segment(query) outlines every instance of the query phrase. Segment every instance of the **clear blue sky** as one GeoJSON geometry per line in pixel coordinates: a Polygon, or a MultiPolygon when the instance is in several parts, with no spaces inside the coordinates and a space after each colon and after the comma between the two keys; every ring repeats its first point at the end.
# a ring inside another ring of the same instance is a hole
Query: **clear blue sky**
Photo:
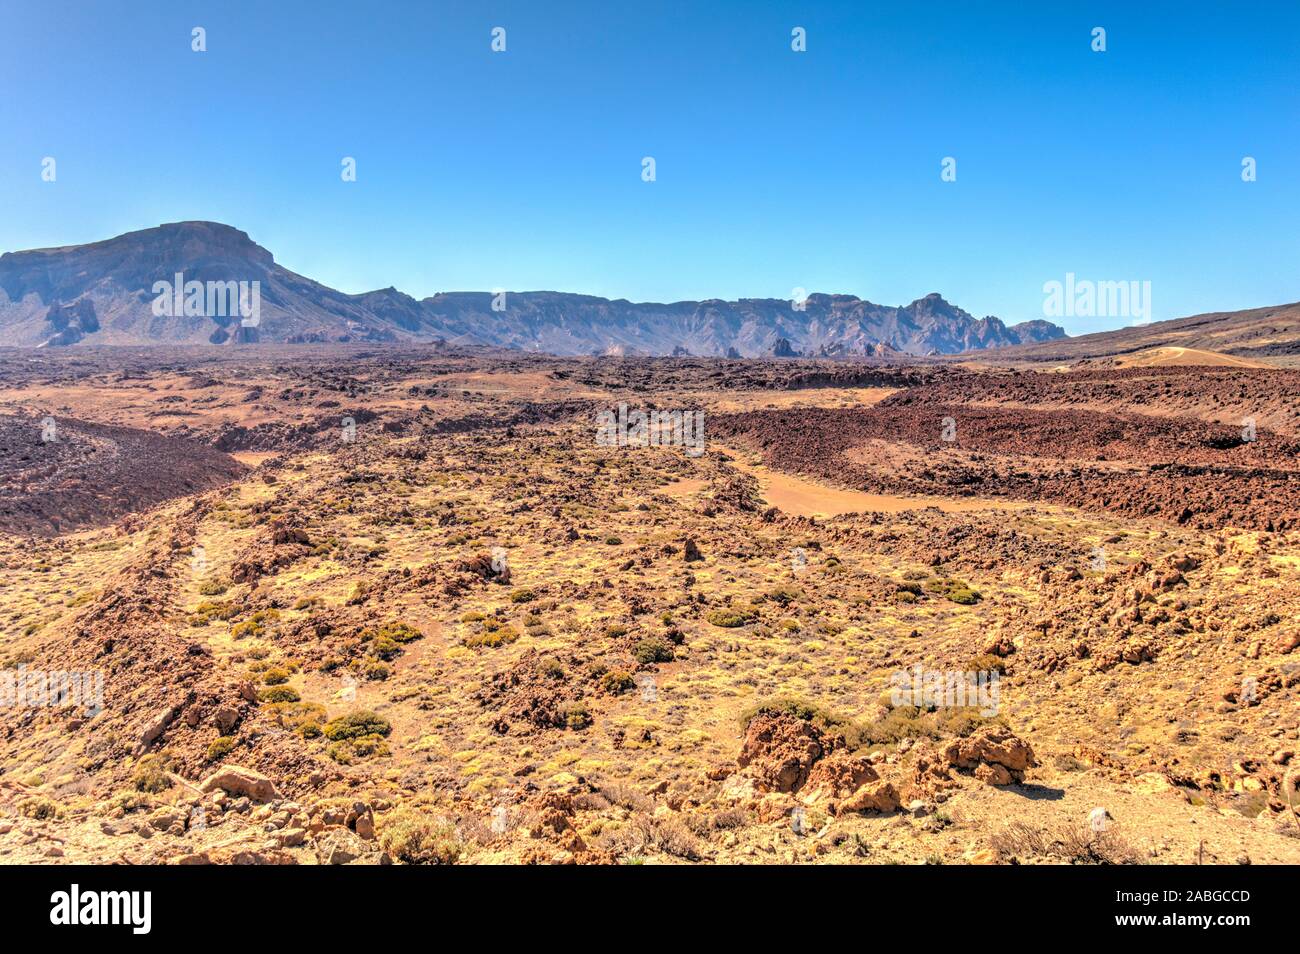
{"type": "MultiPolygon", "coordinates": [[[[788,297],[795,286],[899,304],[936,290],[970,311],[1015,321],[1042,315],[1044,282],[1075,272],[1082,279],[1152,281],[1155,318],[1300,300],[1300,3],[987,3],[396,2],[0,0],[0,251],[85,242],[168,221],[211,218],[243,229],[288,267],[351,293],[391,285],[419,297],[443,290],[543,288],[658,301],[713,297],[788,297]],[[206,27],[208,53],[190,52],[190,29],[206,27]],[[491,27],[507,28],[507,53],[490,52],[491,27]],[[808,52],[790,51],[791,27],[807,28],[808,52]],[[358,182],[340,181],[341,157],[357,158],[358,182]],[[942,157],[958,159],[957,182],[940,182],[942,157]],[[1241,182],[1241,158],[1257,158],[1258,182],[1241,182]],[[57,183],[40,181],[42,157],[57,158],[57,183]],[[1090,51],[1092,27],[1106,27],[1108,52],[1090,51]],[[658,181],[641,181],[641,158],[656,158],[658,181]]],[[[1065,321],[1075,334],[1118,322],[1065,321]]]]}

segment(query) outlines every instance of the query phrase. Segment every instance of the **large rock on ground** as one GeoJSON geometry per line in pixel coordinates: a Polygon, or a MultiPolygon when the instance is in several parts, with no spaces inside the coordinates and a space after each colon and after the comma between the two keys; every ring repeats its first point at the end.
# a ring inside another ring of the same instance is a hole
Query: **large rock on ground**
{"type": "Polygon", "coordinates": [[[1004,726],[993,726],[982,729],[968,738],[955,740],[944,749],[943,758],[954,768],[974,771],[978,777],[992,785],[1002,785],[1023,782],[1025,769],[1038,765],[1031,747],[1004,726]]]}
{"type": "Polygon", "coordinates": [[[812,769],[798,797],[807,805],[822,805],[833,814],[870,811],[886,813],[896,811],[900,806],[900,798],[893,784],[882,780],[868,759],[840,750],[818,761],[812,769]]]}
{"type": "Polygon", "coordinates": [[[268,778],[255,770],[233,765],[224,765],[202,782],[200,786],[201,790],[206,793],[220,790],[235,796],[245,796],[254,801],[264,802],[279,798],[280,794],[273,782],[268,778]]]}
{"type": "Polygon", "coordinates": [[[379,864],[380,853],[373,843],[367,841],[346,828],[331,829],[316,840],[315,849],[319,862],[324,865],[367,864],[379,864]]]}
{"type": "Polygon", "coordinates": [[[155,714],[146,724],[142,730],[136,750],[137,755],[147,750],[150,745],[160,737],[173,720],[176,714],[176,709],[173,705],[155,714]]]}
{"type": "Polygon", "coordinates": [[[838,813],[874,811],[885,813],[897,811],[900,806],[900,799],[897,791],[891,783],[884,781],[875,781],[862,786],[848,798],[838,804],[838,813]]]}
{"type": "Polygon", "coordinates": [[[840,750],[818,761],[812,768],[800,792],[800,800],[810,805],[831,804],[856,792],[867,783],[878,781],[880,777],[867,759],[840,750]]]}
{"type": "Polygon", "coordinates": [[[828,740],[820,730],[810,722],[793,715],[760,713],[750,720],[737,764],[753,777],[758,788],[771,792],[794,792],[806,782],[815,763],[835,747],[835,739],[828,740]]]}
{"type": "Polygon", "coordinates": [[[310,540],[308,534],[295,519],[287,517],[277,517],[270,525],[272,545],[310,545],[310,540]]]}

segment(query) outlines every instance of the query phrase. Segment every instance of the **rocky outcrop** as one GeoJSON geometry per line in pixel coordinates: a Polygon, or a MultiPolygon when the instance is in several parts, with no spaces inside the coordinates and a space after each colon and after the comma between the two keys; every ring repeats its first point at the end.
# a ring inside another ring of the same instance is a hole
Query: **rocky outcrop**
{"type": "Polygon", "coordinates": [[[889,812],[897,810],[901,801],[892,783],[883,780],[867,758],[846,752],[842,736],[827,732],[809,720],[787,713],[760,713],[750,720],[737,764],[742,773],[723,782],[722,797],[733,802],[750,804],[761,818],[772,818],[793,810],[797,802],[836,813],[866,811],[889,812]]]}
{"type": "Polygon", "coordinates": [[[511,573],[508,563],[503,560],[496,560],[488,554],[479,554],[458,564],[457,570],[486,582],[492,582],[504,585],[511,581],[511,573]]]}
{"type": "Polygon", "coordinates": [[[962,770],[973,770],[976,777],[992,785],[997,786],[1023,782],[1025,770],[1038,764],[1031,747],[1003,725],[982,729],[971,736],[953,741],[943,751],[943,757],[952,767],[962,770]]]}
{"type": "Polygon", "coordinates": [[[749,722],[737,765],[754,779],[759,790],[773,792],[795,792],[806,782],[815,763],[833,749],[834,743],[809,721],[789,715],[760,713],[749,722]]]}
{"type": "Polygon", "coordinates": [[[810,805],[822,805],[833,813],[874,811],[884,813],[896,811],[900,806],[899,794],[891,782],[883,780],[867,758],[838,751],[816,763],[799,795],[800,802],[810,805]]]}
{"type": "Polygon", "coordinates": [[[230,577],[234,583],[254,583],[263,576],[272,576],[310,552],[310,539],[306,531],[297,520],[289,517],[277,517],[249,548],[232,562],[230,577]]]}
{"type": "Polygon", "coordinates": [[[133,428],[99,424],[61,416],[25,416],[0,414],[0,532],[51,536],[78,528],[107,525],[127,514],[143,511],[164,501],[222,486],[246,472],[246,468],[224,453],[197,443],[133,428]]]}

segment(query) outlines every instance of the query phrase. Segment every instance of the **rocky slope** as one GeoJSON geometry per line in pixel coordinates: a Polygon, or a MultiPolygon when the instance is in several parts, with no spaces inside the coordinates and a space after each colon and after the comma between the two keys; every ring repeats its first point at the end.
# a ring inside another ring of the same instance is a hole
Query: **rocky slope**
{"type": "Polygon", "coordinates": [[[1214,312],[1052,341],[1043,340],[999,353],[999,360],[1053,363],[1111,359],[1157,348],[1189,349],[1213,353],[1202,363],[1213,364],[1213,355],[1226,355],[1241,359],[1261,359],[1271,364],[1294,365],[1300,358],[1300,302],[1231,312],[1214,312]]]}
{"type": "Polygon", "coordinates": [[[1008,327],[996,316],[978,319],[933,293],[902,307],[879,305],[848,295],[813,294],[800,309],[788,300],[756,299],[640,303],[549,291],[508,293],[499,311],[490,292],[446,292],[419,301],[391,287],[354,296],[342,293],[283,268],[245,233],[217,222],[181,222],[131,233],[94,244],[8,253],[0,257],[0,345],[30,346],[84,344],[136,345],[247,342],[433,342],[497,346],[567,355],[844,356],[947,353],[1052,340],[1065,334],[1050,322],[1032,321],[1008,327]],[[242,327],[238,315],[155,316],[153,283],[172,280],[179,272],[186,282],[260,282],[260,317],[256,327],[242,327]]]}
{"type": "Polygon", "coordinates": [[[54,416],[39,418],[0,413],[0,532],[53,535],[78,527],[102,525],[176,497],[210,490],[236,479],[246,469],[228,455],[201,444],[130,427],[119,427],[54,416]]]}

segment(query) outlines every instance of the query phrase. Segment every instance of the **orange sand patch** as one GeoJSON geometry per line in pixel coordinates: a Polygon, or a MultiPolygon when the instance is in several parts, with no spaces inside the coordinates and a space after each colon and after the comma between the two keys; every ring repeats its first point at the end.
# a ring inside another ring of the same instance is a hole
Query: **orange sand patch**
{"type": "Polygon", "coordinates": [[[251,468],[255,468],[265,461],[280,455],[275,452],[265,451],[236,451],[229,455],[246,466],[251,468]]]}
{"type": "Polygon", "coordinates": [[[752,464],[743,456],[727,451],[734,456],[733,466],[757,479],[765,502],[790,515],[823,518],[852,513],[871,512],[897,513],[934,507],[949,513],[969,512],[992,509],[1021,510],[1038,505],[1027,502],[987,498],[956,498],[917,496],[883,495],[832,487],[804,477],[773,471],[762,465],[752,464]]]}

